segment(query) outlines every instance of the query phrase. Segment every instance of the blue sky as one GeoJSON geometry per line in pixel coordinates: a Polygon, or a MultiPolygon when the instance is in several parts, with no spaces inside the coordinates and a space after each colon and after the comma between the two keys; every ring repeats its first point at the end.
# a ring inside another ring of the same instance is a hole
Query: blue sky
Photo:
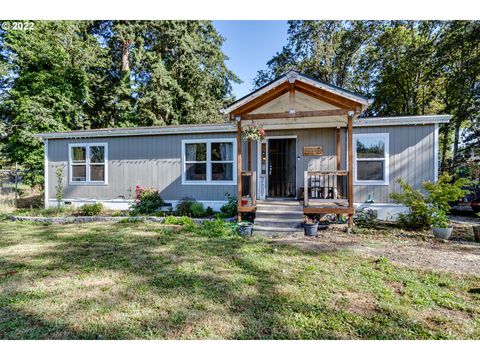
{"type": "Polygon", "coordinates": [[[265,69],[267,61],[271,59],[276,53],[280,51],[287,41],[287,32],[288,26],[286,21],[213,21],[214,25],[219,32],[226,40],[223,45],[222,49],[229,58],[227,65],[244,83],[238,84],[233,84],[233,92],[237,99],[249,93],[253,87],[252,82],[258,70],[265,69]]]}

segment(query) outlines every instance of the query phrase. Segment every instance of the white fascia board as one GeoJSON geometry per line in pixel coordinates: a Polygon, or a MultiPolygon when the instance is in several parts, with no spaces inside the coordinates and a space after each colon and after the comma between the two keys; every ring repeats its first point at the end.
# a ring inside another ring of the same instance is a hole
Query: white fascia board
{"type": "Polygon", "coordinates": [[[231,124],[227,124],[223,125],[214,125],[196,126],[188,127],[184,126],[178,127],[170,127],[127,129],[117,128],[86,131],[77,131],[53,133],[42,133],[35,135],[39,138],[44,139],[55,139],[78,138],[112,137],[127,136],[165,135],[172,134],[182,134],[205,133],[218,133],[233,132],[237,129],[231,124]]]}
{"type": "Polygon", "coordinates": [[[224,114],[228,114],[232,112],[234,110],[240,107],[258,97],[287,81],[288,81],[286,74],[274,82],[263,88],[259,90],[252,93],[252,94],[237,102],[224,109],[221,109],[220,112],[224,114]]]}
{"type": "Polygon", "coordinates": [[[362,109],[365,110],[374,100],[363,98],[342,90],[314,80],[303,76],[295,71],[290,71],[284,75],[274,82],[263,88],[257,91],[253,92],[250,96],[246,97],[240,101],[235,103],[230,106],[226,108],[221,110],[221,113],[228,114],[247,103],[287,81],[293,82],[297,80],[308,84],[318,88],[338,95],[361,104],[365,107],[362,109]]]}
{"type": "Polygon", "coordinates": [[[354,120],[353,126],[356,127],[387,126],[415,125],[425,125],[434,124],[447,123],[451,120],[452,116],[450,115],[422,115],[418,116],[410,116],[388,117],[378,117],[358,118],[354,120]]]}

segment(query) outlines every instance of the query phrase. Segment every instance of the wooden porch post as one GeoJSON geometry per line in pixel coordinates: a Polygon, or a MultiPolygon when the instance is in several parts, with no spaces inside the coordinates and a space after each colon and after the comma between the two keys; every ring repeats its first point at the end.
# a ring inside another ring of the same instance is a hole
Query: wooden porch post
{"type": "Polygon", "coordinates": [[[336,159],[337,169],[335,170],[341,170],[341,143],[340,132],[340,128],[336,128],[336,159]]]}
{"type": "MultiPolygon", "coordinates": [[[[352,116],[349,112],[348,117],[348,126],[347,130],[348,142],[348,198],[349,208],[352,209],[354,205],[353,204],[353,137],[352,133],[353,129],[353,113],[352,116]]],[[[353,214],[350,214],[348,220],[348,225],[349,227],[353,226],[353,214]]]]}
{"type": "MultiPolygon", "coordinates": [[[[336,130],[336,169],[337,171],[341,170],[341,149],[340,132],[340,128],[337,127],[336,130]]],[[[335,185],[337,192],[337,198],[341,198],[339,197],[343,194],[340,194],[340,186],[338,176],[335,176],[335,185]]]]}
{"type": "Polygon", "coordinates": [[[241,130],[242,132],[241,125],[241,119],[238,119],[237,122],[237,188],[238,192],[237,197],[237,221],[240,222],[241,220],[241,214],[240,210],[242,197],[242,153],[241,130]]]}
{"type": "Polygon", "coordinates": [[[247,170],[250,171],[251,171],[251,161],[252,145],[252,141],[250,140],[248,140],[248,144],[247,163],[247,170]]]}

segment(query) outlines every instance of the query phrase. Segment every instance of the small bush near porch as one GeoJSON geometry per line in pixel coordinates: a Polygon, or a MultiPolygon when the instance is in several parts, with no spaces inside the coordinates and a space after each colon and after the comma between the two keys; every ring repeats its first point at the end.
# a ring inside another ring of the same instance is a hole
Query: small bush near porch
{"type": "MultiPolygon", "coordinates": [[[[186,232],[177,227],[148,223],[61,225],[43,225],[24,223],[0,222],[0,339],[74,338],[91,339],[182,338],[273,339],[377,339],[480,338],[480,277],[472,275],[443,271],[433,271],[396,263],[394,255],[379,255],[373,251],[411,245],[416,249],[427,242],[419,237],[386,231],[363,234],[333,234],[334,239],[317,239],[314,246],[301,246],[301,239],[296,242],[257,238],[243,239],[229,235],[210,238],[186,232]],[[371,254],[356,249],[371,249],[371,254]]],[[[469,256],[480,256],[476,247],[469,256]]],[[[433,251],[454,251],[440,248],[433,251]]]]}

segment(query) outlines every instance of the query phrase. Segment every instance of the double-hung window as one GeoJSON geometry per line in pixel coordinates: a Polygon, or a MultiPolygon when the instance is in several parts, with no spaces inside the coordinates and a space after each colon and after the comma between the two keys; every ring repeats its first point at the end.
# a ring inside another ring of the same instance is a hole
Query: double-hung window
{"type": "Polygon", "coordinates": [[[236,168],[235,164],[236,142],[234,139],[211,139],[209,140],[198,139],[194,140],[182,140],[182,165],[183,169],[182,180],[182,184],[219,184],[223,185],[228,184],[236,184],[236,168]]]}
{"type": "Polygon", "coordinates": [[[388,167],[389,147],[389,133],[377,133],[373,134],[353,134],[354,160],[354,183],[358,185],[388,185],[389,179],[388,167]]]}
{"type": "Polygon", "coordinates": [[[108,173],[107,169],[108,157],[108,147],[106,143],[92,143],[90,144],[69,144],[69,180],[70,184],[107,184],[108,180],[108,173]]]}

